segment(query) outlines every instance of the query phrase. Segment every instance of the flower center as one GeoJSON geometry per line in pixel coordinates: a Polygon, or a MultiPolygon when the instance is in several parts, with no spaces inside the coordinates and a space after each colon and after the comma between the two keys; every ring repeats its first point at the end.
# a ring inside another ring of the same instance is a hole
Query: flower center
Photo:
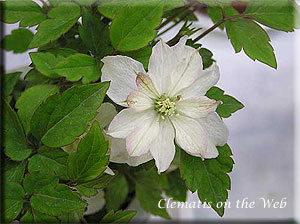
{"type": "Polygon", "coordinates": [[[154,103],[154,110],[158,112],[163,120],[166,117],[164,116],[169,116],[178,115],[178,113],[176,109],[176,103],[174,103],[180,99],[177,97],[173,98],[169,98],[166,94],[163,94],[163,95],[156,99],[154,103]]]}

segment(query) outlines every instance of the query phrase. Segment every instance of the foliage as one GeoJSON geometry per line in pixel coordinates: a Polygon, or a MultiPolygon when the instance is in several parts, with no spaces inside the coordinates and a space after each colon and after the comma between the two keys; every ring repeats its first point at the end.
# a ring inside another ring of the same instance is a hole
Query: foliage
{"type": "MultiPolygon", "coordinates": [[[[2,95],[3,115],[3,203],[2,220],[9,223],[16,219],[22,223],[77,223],[81,222],[112,223],[128,222],[138,213],[128,207],[137,199],[142,209],[149,213],[170,219],[167,209],[158,207],[158,203],[164,207],[165,203],[164,194],[176,201],[186,202],[187,190],[197,192],[200,200],[209,204],[221,217],[224,213],[224,205],[231,187],[229,175],[234,164],[229,146],[218,147],[219,154],[218,158],[203,160],[186,153],[178,147],[171,169],[158,175],[153,160],[137,167],[110,162],[110,148],[105,129],[115,114],[124,108],[108,103],[112,101],[105,95],[110,83],[100,81],[103,57],[110,55],[122,55],[130,57],[142,63],[147,71],[152,48],[162,35],[182,23],[181,30],[167,43],[171,46],[176,44],[183,35],[188,36],[188,45],[194,47],[202,55],[203,68],[207,69],[214,63],[213,52],[201,46],[201,40],[218,27],[225,30],[236,53],[242,50],[250,57],[277,69],[276,59],[269,35],[265,30],[265,26],[281,31],[290,32],[299,27],[294,17],[299,14],[297,5],[291,0],[279,0],[278,4],[255,0],[246,3],[246,9],[242,12],[237,11],[230,0],[198,0],[193,2],[178,0],[73,0],[57,1],[8,0],[0,2],[3,12],[2,21],[9,24],[16,23],[20,26],[2,39],[3,49],[15,53],[23,53],[30,50],[31,70],[25,74],[15,72],[2,75],[3,89],[2,95]],[[195,10],[204,5],[214,24],[209,30],[203,30],[193,22],[198,20],[195,10]],[[105,206],[98,208],[96,213],[89,215],[85,214],[91,198],[98,196],[99,192],[104,192],[105,206]],[[103,101],[106,109],[99,109],[103,101]],[[110,115],[105,111],[113,111],[110,115]]],[[[221,102],[216,111],[221,118],[227,118],[237,111],[243,108],[243,104],[217,87],[213,87],[205,94],[210,98],[221,102]]]]}

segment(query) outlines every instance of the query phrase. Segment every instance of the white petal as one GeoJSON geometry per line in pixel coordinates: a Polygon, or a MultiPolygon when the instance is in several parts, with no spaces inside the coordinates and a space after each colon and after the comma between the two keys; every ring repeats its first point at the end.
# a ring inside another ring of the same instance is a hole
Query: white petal
{"type": "Polygon", "coordinates": [[[207,147],[207,135],[205,131],[198,121],[194,119],[181,115],[177,116],[174,116],[170,118],[175,128],[176,142],[181,148],[191,155],[204,158],[204,152],[206,151],[207,147]]]}
{"type": "Polygon", "coordinates": [[[125,138],[138,126],[142,123],[144,122],[144,120],[152,117],[155,115],[155,111],[151,109],[146,111],[136,111],[136,110],[132,108],[128,108],[123,110],[116,115],[109,126],[107,133],[109,135],[116,138],[125,138]]]}
{"type": "Polygon", "coordinates": [[[208,144],[207,149],[203,152],[203,156],[205,159],[209,159],[218,157],[219,153],[215,145],[209,140],[208,139],[208,144]]]}
{"type": "Polygon", "coordinates": [[[175,133],[174,128],[168,119],[159,122],[159,130],[158,135],[153,143],[152,145],[151,143],[150,151],[154,159],[159,172],[163,172],[168,169],[175,156],[175,147],[174,143],[175,133]]]}
{"type": "Polygon", "coordinates": [[[145,163],[153,159],[152,155],[149,153],[146,154],[138,157],[132,157],[128,155],[126,148],[126,141],[125,139],[111,138],[110,136],[110,145],[111,149],[110,154],[110,160],[111,162],[120,163],[126,163],[131,166],[137,166],[141,164],[145,163]]]}
{"type": "Polygon", "coordinates": [[[203,126],[206,131],[208,135],[209,140],[211,141],[213,145],[220,146],[222,146],[226,144],[228,139],[229,132],[226,126],[223,121],[219,117],[216,113],[212,113],[205,118],[198,119],[199,123],[203,126]]]}
{"type": "Polygon", "coordinates": [[[147,119],[144,119],[142,123],[133,130],[126,138],[126,147],[127,151],[130,156],[140,156],[145,154],[149,152],[151,144],[152,144],[155,139],[158,135],[159,131],[159,116],[157,113],[155,116],[147,119]]]}
{"type": "Polygon", "coordinates": [[[110,86],[107,92],[108,96],[116,103],[123,106],[127,106],[126,101],[127,96],[133,91],[137,89],[136,84],[136,77],[139,72],[145,73],[143,66],[140,62],[134,60],[126,56],[121,56],[108,56],[103,58],[102,61],[104,64],[102,68],[102,72],[101,81],[111,81],[110,86]]]}
{"type": "Polygon", "coordinates": [[[154,102],[153,99],[149,98],[144,92],[140,91],[132,91],[127,98],[127,103],[129,107],[134,109],[138,111],[141,111],[146,110],[152,108],[153,110],[154,106],[154,102]]]}
{"type": "Polygon", "coordinates": [[[201,96],[197,98],[188,99],[184,100],[180,100],[176,102],[176,109],[178,110],[179,114],[183,114],[190,117],[195,118],[201,118],[205,117],[212,112],[214,112],[219,104],[219,102],[215,100],[209,99],[209,98],[205,96],[201,96]]]}
{"type": "Polygon", "coordinates": [[[105,171],[104,172],[104,173],[114,176],[112,175],[116,175],[115,174],[111,168],[107,167],[105,171]]]}
{"type": "Polygon", "coordinates": [[[215,63],[212,66],[205,70],[201,72],[200,76],[189,86],[184,89],[181,90],[179,94],[180,95],[185,99],[186,98],[197,98],[197,97],[205,95],[208,90],[217,83],[220,77],[220,73],[219,68],[215,63]]]}

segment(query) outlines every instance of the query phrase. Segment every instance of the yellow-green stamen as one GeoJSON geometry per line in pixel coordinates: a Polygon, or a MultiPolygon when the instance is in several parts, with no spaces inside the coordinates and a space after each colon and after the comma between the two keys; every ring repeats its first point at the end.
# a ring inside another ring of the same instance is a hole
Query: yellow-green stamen
{"type": "Polygon", "coordinates": [[[178,113],[176,109],[176,103],[174,102],[178,101],[178,97],[172,98],[170,98],[164,94],[163,95],[155,100],[154,107],[155,111],[156,111],[160,114],[162,119],[163,119],[167,116],[171,116],[179,114],[178,113]]]}

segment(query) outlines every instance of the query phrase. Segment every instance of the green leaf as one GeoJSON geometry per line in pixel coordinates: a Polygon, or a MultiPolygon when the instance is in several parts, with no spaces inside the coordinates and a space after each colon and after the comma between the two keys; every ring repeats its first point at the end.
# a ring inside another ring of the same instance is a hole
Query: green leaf
{"type": "Polygon", "coordinates": [[[16,103],[16,107],[18,110],[18,115],[26,133],[28,133],[30,129],[30,121],[35,111],[39,106],[39,105],[43,102],[50,96],[58,92],[59,90],[57,86],[51,85],[38,85],[30,88],[23,92],[21,96],[16,103]]]}
{"type": "Polygon", "coordinates": [[[66,58],[65,60],[57,64],[53,71],[61,76],[65,76],[67,80],[72,81],[77,81],[81,79],[82,77],[82,82],[85,84],[94,81],[98,80],[100,77],[100,71],[97,66],[95,59],[90,56],[83,54],[76,54],[66,58]]]}
{"type": "Polygon", "coordinates": [[[110,31],[110,36],[112,44],[116,50],[123,51],[131,51],[136,50],[145,46],[152,40],[155,38],[157,32],[155,29],[160,23],[163,10],[163,3],[160,1],[148,1],[142,0],[123,9],[121,11],[113,20],[110,31]]]}
{"type": "Polygon", "coordinates": [[[175,170],[165,174],[167,178],[168,186],[168,187],[164,189],[166,194],[171,198],[174,200],[184,202],[186,201],[187,191],[187,187],[186,189],[185,183],[181,178],[179,169],[177,169],[175,170]]]}
{"type": "Polygon", "coordinates": [[[274,29],[290,32],[294,31],[295,23],[295,2],[288,0],[280,0],[273,4],[271,4],[267,1],[259,1],[251,0],[248,5],[245,14],[250,17],[262,24],[270,27],[274,29]]]}
{"type": "Polygon", "coordinates": [[[30,210],[29,208],[25,215],[21,218],[20,223],[56,223],[59,221],[54,217],[50,216],[37,211],[31,208],[30,210]]]}
{"type": "Polygon", "coordinates": [[[61,149],[48,148],[44,146],[39,149],[37,154],[30,158],[30,159],[28,167],[28,171],[31,173],[35,172],[39,172],[46,175],[53,175],[65,180],[68,179],[67,174],[67,166],[68,154],[61,149]]]}
{"type": "Polygon", "coordinates": [[[23,200],[25,196],[24,191],[21,185],[17,183],[13,182],[6,182],[5,184],[4,182],[3,197],[3,205],[1,215],[2,216],[5,223],[9,223],[15,219],[17,217],[21,210],[23,205],[23,200]]]}
{"type": "Polygon", "coordinates": [[[15,72],[13,73],[4,74],[3,77],[3,90],[2,95],[3,93],[3,97],[8,103],[10,102],[9,98],[12,93],[17,82],[18,81],[21,74],[20,72],[15,72]]]}
{"type": "MultiPolygon", "coordinates": [[[[141,171],[135,175],[136,193],[141,206],[144,210],[152,213],[152,214],[160,216],[167,219],[171,219],[165,208],[158,208],[158,204],[163,197],[161,195],[162,193],[160,185],[158,184],[160,181],[159,177],[155,169],[151,168],[153,169],[151,169],[147,171],[141,171]]],[[[164,201],[160,204],[164,207],[164,201]]]]}
{"type": "Polygon", "coordinates": [[[116,211],[119,210],[120,206],[124,203],[127,197],[129,189],[127,181],[124,175],[120,173],[119,173],[112,179],[106,188],[105,196],[107,209],[108,211],[112,210],[116,211]]]}
{"type": "Polygon", "coordinates": [[[38,193],[34,193],[30,200],[31,205],[35,210],[39,211],[48,215],[52,215],[56,216],[61,215],[64,213],[68,213],[79,210],[83,210],[86,205],[84,201],[75,193],[73,193],[71,189],[67,186],[58,184],[54,187],[50,186],[42,188],[38,193]]]}
{"type": "Polygon", "coordinates": [[[218,106],[218,107],[216,111],[218,113],[220,117],[226,118],[230,117],[233,113],[243,108],[244,106],[243,104],[231,96],[227,95],[225,95],[223,90],[217,87],[212,87],[206,94],[206,96],[212,99],[223,102],[218,106]]]}
{"type": "Polygon", "coordinates": [[[129,223],[131,220],[137,213],[136,211],[125,210],[123,211],[118,211],[115,213],[111,210],[110,212],[105,215],[101,221],[101,223],[129,223]]]}
{"type": "Polygon", "coordinates": [[[6,35],[3,40],[3,45],[2,45],[6,51],[13,51],[13,53],[22,53],[28,50],[28,47],[33,38],[33,34],[30,30],[22,28],[18,28],[20,29],[13,30],[11,34],[10,35],[6,35]]]}
{"type": "Polygon", "coordinates": [[[150,57],[152,52],[152,48],[148,46],[141,49],[135,51],[125,52],[122,55],[128,56],[142,63],[144,67],[147,71],[148,67],[148,65],[150,57]]]}
{"type": "Polygon", "coordinates": [[[234,163],[231,157],[232,153],[228,145],[221,147],[217,147],[219,152],[219,156],[214,159],[205,159],[204,161],[198,157],[194,157],[181,150],[180,159],[180,167],[181,175],[185,180],[186,186],[193,192],[198,191],[198,196],[201,201],[209,204],[220,216],[224,216],[224,210],[225,202],[228,198],[228,194],[227,190],[230,190],[231,187],[230,178],[227,173],[231,173],[234,163]]]}
{"type": "Polygon", "coordinates": [[[34,48],[45,45],[51,41],[58,39],[61,35],[65,33],[78,21],[80,14],[80,7],[74,3],[70,3],[64,2],[57,7],[52,9],[48,14],[49,19],[48,19],[40,24],[37,29],[37,33],[35,34],[33,39],[30,45],[30,48],[34,48]]]}
{"type": "Polygon", "coordinates": [[[81,193],[80,194],[86,197],[91,197],[97,194],[97,190],[95,189],[102,189],[107,186],[114,176],[109,175],[104,173],[104,174],[88,182],[83,183],[76,186],[77,190],[81,193]]]}
{"type": "MultiPolygon", "coordinates": [[[[222,20],[223,18],[222,12],[222,8],[218,7],[208,7],[207,9],[207,13],[209,17],[210,17],[214,24],[215,23],[216,23],[222,20]]],[[[222,24],[218,27],[223,30],[225,26],[226,25],[222,24]]]]}
{"type": "Polygon", "coordinates": [[[8,103],[3,100],[3,131],[4,129],[3,136],[3,140],[2,144],[4,145],[5,149],[5,154],[13,160],[17,161],[21,161],[27,158],[31,153],[31,149],[28,148],[26,137],[22,126],[17,115],[13,109],[12,109],[8,103]]]}
{"type": "Polygon", "coordinates": [[[26,192],[27,193],[31,195],[31,194],[39,192],[42,188],[50,186],[55,187],[58,183],[58,177],[45,175],[45,173],[35,172],[33,173],[28,173],[25,177],[23,183],[24,188],[26,192]]]}
{"type": "Polygon", "coordinates": [[[57,57],[60,56],[64,57],[68,57],[77,53],[77,51],[72,49],[66,48],[51,48],[53,49],[48,49],[47,52],[53,54],[57,57]]]}
{"type": "Polygon", "coordinates": [[[214,60],[213,58],[212,60],[212,57],[213,55],[211,51],[205,48],[201,48],[200,47],[199,52],[202,58],[203,64],[203,69],[205,69],[209,67],[213,64],[214,60]]]}
{"type": "Polygon", "coordinates": [[[93,119],[96,115],[96,111],[100,106],[107,90],[109,86],[109,82],[103,82],[94,84],[78,86],[73,87],[64,92],[62,96],[56,95],[51,96],[43,103],[39,107],[36,111],[31,121],[31,130],[34,136],[42,141],[46,145],[50,147],[59,147],[67,145],[71,143],[86,130],[89,121],[93,119]]]}
{"type": "Polygon", "coordinates": [[[64,59],[62,56],[55,57],[53,54],[49,53],[36,52],[34,53],[30,53],[30,57],[36,68],[36,69],[44,75],[50,78],[56,78],[60,76],[53,70],[58,63],[64,59]]]}
{"type": "Polygon", "coordinates": [[[20,21],[19,25],[22,27],[29,26],[33,26],[38,24],[47,18],[46,17],[46,16],[42,11],[38,4],[31,0],[6,0],[3,4],[3,8],[4,16],[3,21],[6,23],[16,23],[20,21]]]}
{"type": "Polygon", "coordinates": [[[78,210],[80,211],[75,211],[67,213],[63,213],[63,214],[58,216],[58,217],[61,221],[61,223],[68,223],[72,224],[76,223],[80,223],[81,218],[83,215],[83,214],[82,210],[78,210]]]}
{"type": "Polygon", "coordinates": [[[43,75],[35,69],[31,69],[25,76],[24,78],[26,82],[26,87],[30,88],[31,87],[37,85],[46,84],[52,81],[51,80],[51,79],[43,75]]]}
{"type": "Polygon", "coordinates": [[[15,162],[10,160],[4,160],[3,175],[3,181],[4,183],[8,182],[12,182],[21,183],[23,179],[24,174],[26,165],[26,161],[19,162],[15,162]]]}
{"type": "Polygon", "coordinates": [[[267,33],[256,23],[250,20],[242,19],[234,19],[225,23],[227,34],[231,41],[236,53],[240,52],[243,48],[248,57],[254,60],[258,60],[274,68],[277,68],[277,64],[273,48],[270,43],[270,39],[267,33]]]}
{"type": "Polygon", "coordinates": [[[98,123],[94,122],[90,130],[81,140],[78,146],[77,151],[73,151],[69,156],[68,163],[68,174],[71,179],[77,182],[84,182],[89,181],[101,175],[105,170],[108,164],[109,156],[106,156],[107,151],[108,147],[108,142],[104,138],[103,134],[102,134],[98,123]]]}
{"type": "MultiPolygon", "coordinates": [[[[98,15],[94,15],[89,11],[86,8],[83,12],[82,21],[82,26],[79,27],[79,30],[80,36],[86,46],[96,58],[99,65],[102,65],[102,62],[100,61],[103,57],[112,53],[113,49],[110,45],[110,41],[108,25],[101,21],[101,17],[98,15]]],[[[103,0],[99,3],[102,4],[103,0]]]]}
{"type": "Polygon", "coordinates": [[[98,7],[98,11],[104,16],[108,18],[112,19],[125,7],[129,4],[133,2],[132,0],[102,0],[101,2],[100,0],[98,7]]]}

